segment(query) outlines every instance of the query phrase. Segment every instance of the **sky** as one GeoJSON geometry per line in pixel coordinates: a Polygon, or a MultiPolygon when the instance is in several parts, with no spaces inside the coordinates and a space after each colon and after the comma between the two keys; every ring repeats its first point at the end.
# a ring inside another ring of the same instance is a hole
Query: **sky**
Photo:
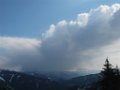
{"type": "Polygon", "coordinates": [[[44,71],[48,72],[59,71],[79,71],[91,72],[96,71],[101,69],[106,57],[110,57],[110,62],[116,65],[120,66],[120,56],[119,58],[120,50],[120,10],[120,1],[110,0],[95,0],[0,0],[0,68],[13,70],[20,71],[44,71]]]}
{"type": "Polygon", "coordinates": [[[116,2],[117,2],[117,0],[109,0],[109,3],[108,0],[0,0],[0,35],[3,36],[7,36],[24,37],[40,37],[43,32],[47,30],[52,23],[56,23],[63,19],[70,20],[75,18],[77,14],[81,13],[82,12],[86,12],[93,8],[95,8],[100,5],[103,4],[111,5],[112,4],[116,2]]]}

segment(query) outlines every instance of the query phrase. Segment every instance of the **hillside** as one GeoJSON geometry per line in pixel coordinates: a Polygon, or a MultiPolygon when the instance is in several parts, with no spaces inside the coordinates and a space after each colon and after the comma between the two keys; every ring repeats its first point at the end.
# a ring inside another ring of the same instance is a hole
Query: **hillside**
{"type": "MultiPolygon", "coordinates": [[[[88,90],[86,89],[93,87],[91,86],[97,82],[99,78],[99,74],[93,74],[84,76],[80,76],[75,78],[67,79],[68,80],[64,79],[65,80],[57,78],[59,79],[57,80],[52,79],[49,77],[47,77],[43,75],[29,74],[23,73],[12,71],[5,70],[1,70],[0,75],[1,79],[4,80],[4,84],[5,82],[6,86],[9,86],[9,89],[16,90],[70,90],[72,89],[77,90],[78,88],[84,90],[88,90]]],[[[2,81],[2,85],[1,83],[0,85],[3,86],[3,83],[2,81]]]]}

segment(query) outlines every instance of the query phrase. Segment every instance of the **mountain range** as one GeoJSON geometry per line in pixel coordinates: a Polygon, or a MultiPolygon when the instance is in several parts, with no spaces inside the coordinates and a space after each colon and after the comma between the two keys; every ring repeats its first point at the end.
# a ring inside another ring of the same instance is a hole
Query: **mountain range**
{"type": "Polygon", "coordinates": [[[44,74],[36,73],[20,72],[5,70],[1,70],[0,73],[0,86],[1,88],[5,87],[6,89],[4,90],[96,90],[98,84],[97,83],[100,78],[100,74],[93,74],[82,76],[76,76],[79,74],[74,74],[66,72],[62,73],[50,73],[44,74]]]}

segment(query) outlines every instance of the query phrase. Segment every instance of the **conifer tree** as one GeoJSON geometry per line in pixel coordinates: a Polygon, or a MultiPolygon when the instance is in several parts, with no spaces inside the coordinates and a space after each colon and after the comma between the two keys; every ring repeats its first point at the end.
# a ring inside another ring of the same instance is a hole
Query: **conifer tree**
{"type": "Polygon", "coordinates": [[[101,84],[101,89],[104,90],[120,90],[119,86],[120,88],[120,73],[117,65],[116,68],[112,68],[112,64],[110,64],[108,58],[107,58],[104,65],[103,71],[101,71],[101,77],[102,75],[101,84]]]}
{"type": "Polygon", "coordinates": [[[113,90],[113,84],[114,74],[114,70],[112,69],[112,65],[109,63],[108,58],[107,58],[104,65],[103,71],[101,71],[102,78],[101,82],[101,86],[102,90],[113,90]]]}

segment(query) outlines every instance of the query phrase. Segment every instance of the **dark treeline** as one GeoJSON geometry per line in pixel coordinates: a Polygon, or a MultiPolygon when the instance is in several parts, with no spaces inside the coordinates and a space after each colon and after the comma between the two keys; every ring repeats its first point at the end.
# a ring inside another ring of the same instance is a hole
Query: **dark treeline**
{"type": "Polygon", "coordinates": [[[100,86],[100,90],[120,90],[120,72],[118,68],[118,67],[117,65],[114,69],[111,63],[110,65],[108,58],[107,58],[105,62],[103,70],[101,72],[100,86]]]}

